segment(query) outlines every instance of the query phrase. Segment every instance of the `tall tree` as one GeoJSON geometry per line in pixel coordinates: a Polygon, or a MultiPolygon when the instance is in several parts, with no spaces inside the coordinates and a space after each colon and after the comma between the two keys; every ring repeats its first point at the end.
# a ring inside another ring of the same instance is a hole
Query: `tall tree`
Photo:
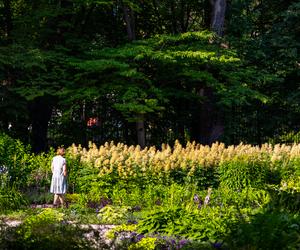
{"type": "Polygon", "coordinates": [[[129,5],[123,2],[122,5],[124,16],[124,20],[126,24],[127,35],[130,42],[136,39],[136,35],[135,20],[135,14],[133,8],[128,6],[129,5]]]}
{"type": "Polygon", "coordinates": [[[212,7],[211,27],[212,31],[216,32],[217,35],[222,36],[224,31],[225,16],[226,8],[226,0],[210,0],[212,7]]]}

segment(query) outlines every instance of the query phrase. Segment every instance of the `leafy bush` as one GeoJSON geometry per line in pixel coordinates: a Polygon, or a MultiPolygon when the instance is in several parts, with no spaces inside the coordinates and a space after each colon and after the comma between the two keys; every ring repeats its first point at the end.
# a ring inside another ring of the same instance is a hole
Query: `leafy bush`
{"type": "Polygon", "coordinates": [[[264,211],[263,213],[259,213],[255,215],[251,216],[250,221],[240,222],[237,226],[232,228],[232,233],[228,235],[226,240],[229,249],[264,249],[268,250],[295,249],[299,249],[300,245],[299,236],[300,238],[300,217],[298,214],[292,215],[282,212],[272,212],[264,211]]]}
{"type": "Polygon", "coordinates": [[[27,162],[29,171],[28,175],[28,179],[26,185],[27,189],[32,190],[36,192],[48,192],[50,188],[51,177],[52,175],[51,168],[51,164],[52,158],[55,154],[53,149],[52,149],[47,153],[42,153],[38,155],[32,155],[31,158],[30,162],[27,162]]]}
{"type": "Polygon", "coordinates": [[[1,228],[1,236],[0,243],[1,249],[92,249],[92,245],[84,235],[88,231],[82,229],[75,225],[67,224],[63,219],[65,215],[53,209],[44,209],[37,215],[30,216],[19,226],[15,228],[1,228]]]}
{"type": "Polygon", "coordinates": [[[69,193],[65,194],[66,203],[67,202],[71,204],[74,203],[79,203],[80,201],[80,197],[81,195],[77,193],[70,194],[69,193]]]}
{"type": "Polygon", "coordinates": [[[300,143],[300,132],[290,131],[292,132],[286,132],[280,135],[269,140],[269,143],[273,144],[280,143],[300,143]]]}
{"type": "MultiPolygon", "coordinates": [[[[231,226],[238,220],[239,211],[234,207],[225,207],[227,208],[217,207],[206,207],[192,211],[179,208],[168,209],[150,212],[138,224],[138,232],[143,234],[148,233],[153,233],[157,232],[168,235],[178,235],[185,238],[204,242],[208,241],[214,243],[225,238],[225,237],[230,231],[231,226]]],[[[243,210],[244,216],[251,212],[247,210],[243,210]]]]}
{"type": "Polygon", "coordinates": [[[219,169],[220,175],[220,181],[222,186],[226,186],[235,190],[239,190],[248,187],[258,187],[256,188],[262,187],[266,183],[267,177],[267,173],[268,169],[267,166],[266,161],[250,155],[246,155],[237,157],[229,161],[222,162],[219,169]]]}
{"type": "Polygon", "coordinates": [[[128,250],[152,250],[156,249],[156,244],[157,239],[152,237],[147,237],[143,238],[139,241],[137,243],[133,244],[128,247],[128,250]]]}
{"type": "Polygon", "coordinates": [[[213,206],[235,206],[241,208],[245,208],[250,207],[253,209],[258,208],[262,208],[268,205],[271,200],[271,198],[270,193],[266,190],[259,189],[250,187],[245,188],[238,191],[233,190],[227,187],[223,187],[216,190],[213,190],[210,201],[212,207],[213,206]]]}
{"type": "Polygon", "coordinates": [[[28,205],[28,200],[27,202],[26,198],[23,196],[24,195],[14,188],[2,188],[4,189],[0,189],[0,210],[1,212],[9,210],[16,210],[28,205]]]}
{"type": "Polygon", "coordinates": [[[269,191],[271,197],[271,201],[269,205],[269,208],[273,210],[283,210],[289,212],[296,213],[300,211],[300,176],[298,180],[296,183],[293,181],[288,182],[288,184],[284,182],[284,186],[280,187],[274,186],[270,186],[268,189],[268,193],[269,191]]]}
{"type": "Polygon", "coordinates": [[[146,185],[143,189],[137,186],[133,186],[119,183],[113,187],[113,191],[111,197],[114,202],[114,204],[135,207],[151,208],[159,206],[170,207],[175,206],[186,205],[192,201],[197,188],[196,185],[187,184],[185,185],[174,183],[167,185],[157,184],[159,185],[150,184],[146,185]]]}
{"type": "Polygon", "coordinates": [[[129,211],[129,207],[115,207],[108,205],[100,209],[98,216],[99,220],[100,218],[101,223],[114,224],[122,224],[127,217],[128,211],[129,211]]]}
{"type": "Polygon", "coordinates": [[[19,187],[26,186],[27,178],[30,172],[28,164],[31,160],[30,148],[23,145],[21,141],[13,139],[8,136],[4,134],[0,134],[0,173],[6,175],[6,178],[1,177],[0,180],[1,181],[0,186],[12,186],[19,187]]]}

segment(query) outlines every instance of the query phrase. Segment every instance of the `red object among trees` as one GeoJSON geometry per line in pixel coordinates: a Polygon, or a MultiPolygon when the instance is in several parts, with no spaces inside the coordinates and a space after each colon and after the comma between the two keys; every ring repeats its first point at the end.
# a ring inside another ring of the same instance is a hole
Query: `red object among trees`
{"type": "Polygon", "coordinates": [[[87,124],[88,127],[92,127],[100,125],[99,124],[99,118],[97,117],[92,117],[88,119],[87,124]]]}

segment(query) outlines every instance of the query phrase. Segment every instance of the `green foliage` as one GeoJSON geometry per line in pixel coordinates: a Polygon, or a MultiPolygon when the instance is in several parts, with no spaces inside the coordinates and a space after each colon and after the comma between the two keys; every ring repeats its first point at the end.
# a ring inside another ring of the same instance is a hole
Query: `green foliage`
{"type": "MultiPolygon", "coordinates": [[[[33,235],[37,234],[39,232],[44,229],[45,225],[49,225],[53,224],[57,222],[61,222],[63,219],[63,214],[55,210],[49,209],[45,209],[38,214],[39,215],[34,215],[26,219],[19,230],[17,232],[22,235],[24,236],[24,240],[28,240],[33,237],[33,235]]],[[[51,234],[49,234],[49,239],[51,236],[51,234]]]]}
{"type": "Polygon", "coordinates": [[[121,111],[128,120],[129,121],[138,121],[142,119],[145,114],[152,113],[156,111],[160,111],[164,109],[163,107],[159,105],[159,100],[161,92],[159,96],[159,89],[156,89],[153,87],[149,89],[147,94],[146,90],[136,87],[129,87],[121,98],[122,103],[117,103],[113,105],[117,110],[121,111]]]}
{"type": "MultiPolygon", "coordinates": [[[[207,189],[209,187],[218,187],[220,183],[219,177],[218,166],[205,167],[201,166],[196,166],[194,171],[192,174],[188,175],[182,175],[185,177],[183,178],[185,183],[192,183],[190,184],[196,183],[199,188],[207,189]]],[[[177,173],[177,176],[179,171],[173,171],[177,173]]],[[[176,178],[173,179],[177,182],[176,178]]],[[[183,183],[183,181],[182,181],[178,183],[183,183]]]]}
{"type": "Polygon", "coordinates": [[[221,185],[231,188],[235,190],[239,190],[248,187],[262,187],[266,183],[267,175],[267,163],[262,159],[257,158],[246,155],[242,157],[237,157],[230,161],[221,163],[219,170],[220,172],[220,181],[221,185]]]}
{"type": "Polygon", "coordinates": [[[42,152],[41,154],[33,155],[32,154],[32,158],[30,162],[28,162],[28,167],[27,167],[30,171],[29,177],[28,178],[27,185],[32,188],[34,188],[40,191],[44,190],[45,191],[47,192],[50,188],[51,176],[52,176],[51,167],[51,162],[53,157],[55,156],[54,150],[53,148],[47,153],[42,152]]]}
{"type": "Polygon", "coordinates": [[[290,131],[292,132],[286,132],[282,135],[275,137],[271,139],[270,138],[270,143],[274,144],[279,143],[296,143],[296,144],[300,143],[300,132],[290,131]]]}
{"type": "Polygon", "coordinates": [[[30,216],[19,226],[15,228],[3,230],[1,228],[1,248],[4,249],[59,249],[92,249],[91,245],[83,235],[86,231],[74,225],[66,224],[63,220],[64,214],[52,209],[44,209],[39,214],[30,216]]]}
{"type": "Polygon", "coordinates": [[[12,210],[17,210],[25,207],[28,205],[28,201],[27,200],[22,193],[17,190],[14,188],[1,188],[0,191],[0,211],[2,212],[12,210]]]}
{"type": "Polygon", "coordinates": [[[298,179],[290,179],[287,183],[283,182],[281,187],[274,186],[270,186],[268,189],[269,192],[271,197],[271,201],[268,205],[268,206],[271,210],[287,211],[291,213],[297,213],[300,209],[300,177],[296,178],[298,179]]]}
{"type": "Polygon", "coordinates": [[[300,229],[300,222],[298,214],[293,215],[289,215],[285,213],[281,212],[276,212],[270,213],[266,211],[265,213],[259,213],[251,217],[251,220],[243,223],[238,224],[232,231],[232,232],[227,239],[229,249],[297,249],[300,245],[299,241],[300,229]]]}
{"type": "Polygon", "coordinates": [[[26,182],[30,171],[27,165],[31,160],[33,158],[29,152],[29,147],[24,145],[21,141],[15,140],[4,134],[0,134],[0,163],[1,179],[0,177],[2,187],[9,186],[14,186],[19,187],[24,186],[26,182]]]}
{"type": "Polygon", "coordinates": [[[101,223],[110,224],[120,224],[127,218],[127,214],[129,209],[129,207],[116,207],[108,205],[100,209],[98,216],[99,220],[100,218],[101,223]]]}
{"type": "MultiPolygon", "coordinates": [[[[177,208],[162,210],[151,212],[142,220],[138,223],[138,231],[141,233],[152,233],[157,232],[169,235],[179,235],[189,239],[205,241],[208,241],[213,243],[223,239],[230,231],[231,226],[238,221],[237,217],[238,212],[235,207],[229,206],[225,208],[219,207],[206,207],[199,210],[189,211],[185,209],[181,209],[177,208]]],[[[244,216],[251,211],[244,210],[244,216]]]]}
{"type": "Polygon", "coordinates": [[[123,205],[138,209],[154,207],[162,207],[169,208],[181,206],[189,206],[193,202],[193,198],[197,190],[197,186],[190,184],[184,184],[184,185],[175,183],[171,184],[148,184],[143,186],[135,185],[132,187],[129,185],[120,184],[113,187],[112,195],[110,196],[113,201],[114,205],[122,206],[123,205]]]}
{"type": "Polygon", "coordinates": [[[158,239],[150,237],[147,237],[143,238],[138,242],[129,246],[128,250],[152,250],[156,249],[156,244],[155,244],[157,240],[158,239]]]}
{"type": "MultiPolygon", "coordinates": [[[[210,28],[211,4],[203,0],[173,1],[165,0],[158,2],[81,0],[59,4],[55,1],[40,0],[37,4],[20,0],[0,5],[0,19],[4,21],[0,26],[0,77],[1,81],[0,96],[1,118],[0,129],[33,144],[37,143],[36,129],[34,125],[32,134],[28,135],[28,125],[37,123],[32,121],[35,113],[31,106],[38,98],[58,116],[52,117],[49,136],[52,145],[69,144],[73,141],[86,144],[89,139],[94,138],[101,142],[111,138],[133,143],[134,128],[129,128],[127,121],[143,120],[148,123],[147,131],[149,144],[157,144],[175,138],[204,140],[211,131],[205,131],[194,121],[203,120],[209,126],[221,116],[225,130],[222,139],[234,144],[243,141],[259,143],[289,131],[298,131],[299,101],[298,83],[299,79],[299,42],[299,3],[295,1],[277,1],[231,0],[227,7],[225,38],[218,38],[206,29],[210,28]],[[90,117],[101,117],[101,128],[92,132],[86,128],[86,120],[90,117]],[[128,11],[128,17],[137,40],[129,43],[125,31],[126,22],[124,12],[128,11]],[[208,105],[215,112],[199,112],[208,105]],[[8,131],[7,127],[10,122],[14,125],[12,131],[8,131]],[[171,128],[173,135],[166,135],[171,128]]],[[[41,126],[46,130],[49,120],[41,126]]]]}
{"type": "Polygon", "coordinates": [[[248,187],[242,189],[237,192],[237,191],[229,187],[220,187],[217,189],[213,190],[211,197],[211,206],[235,206],[239,208],[245,208],[250,207],[254,210],[259,208],[263,208],[269,205],[269,204],[272,199],[270,194],[267,190],[248,187]]]}

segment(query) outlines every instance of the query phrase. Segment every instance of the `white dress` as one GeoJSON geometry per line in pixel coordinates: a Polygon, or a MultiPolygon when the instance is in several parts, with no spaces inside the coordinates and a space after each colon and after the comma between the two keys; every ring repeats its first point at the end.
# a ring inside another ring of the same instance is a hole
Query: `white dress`
{"type": "Polygon", "coordinates": [[[66,166],[66,162],[65,158],[59,155],[57,156],[55,156],[52,161],[52,166],[53,172],[50,190],[51,193],[58,194],[65,194],[67,189],[67,183],[66,178],[63,173],[66,166]]]}

